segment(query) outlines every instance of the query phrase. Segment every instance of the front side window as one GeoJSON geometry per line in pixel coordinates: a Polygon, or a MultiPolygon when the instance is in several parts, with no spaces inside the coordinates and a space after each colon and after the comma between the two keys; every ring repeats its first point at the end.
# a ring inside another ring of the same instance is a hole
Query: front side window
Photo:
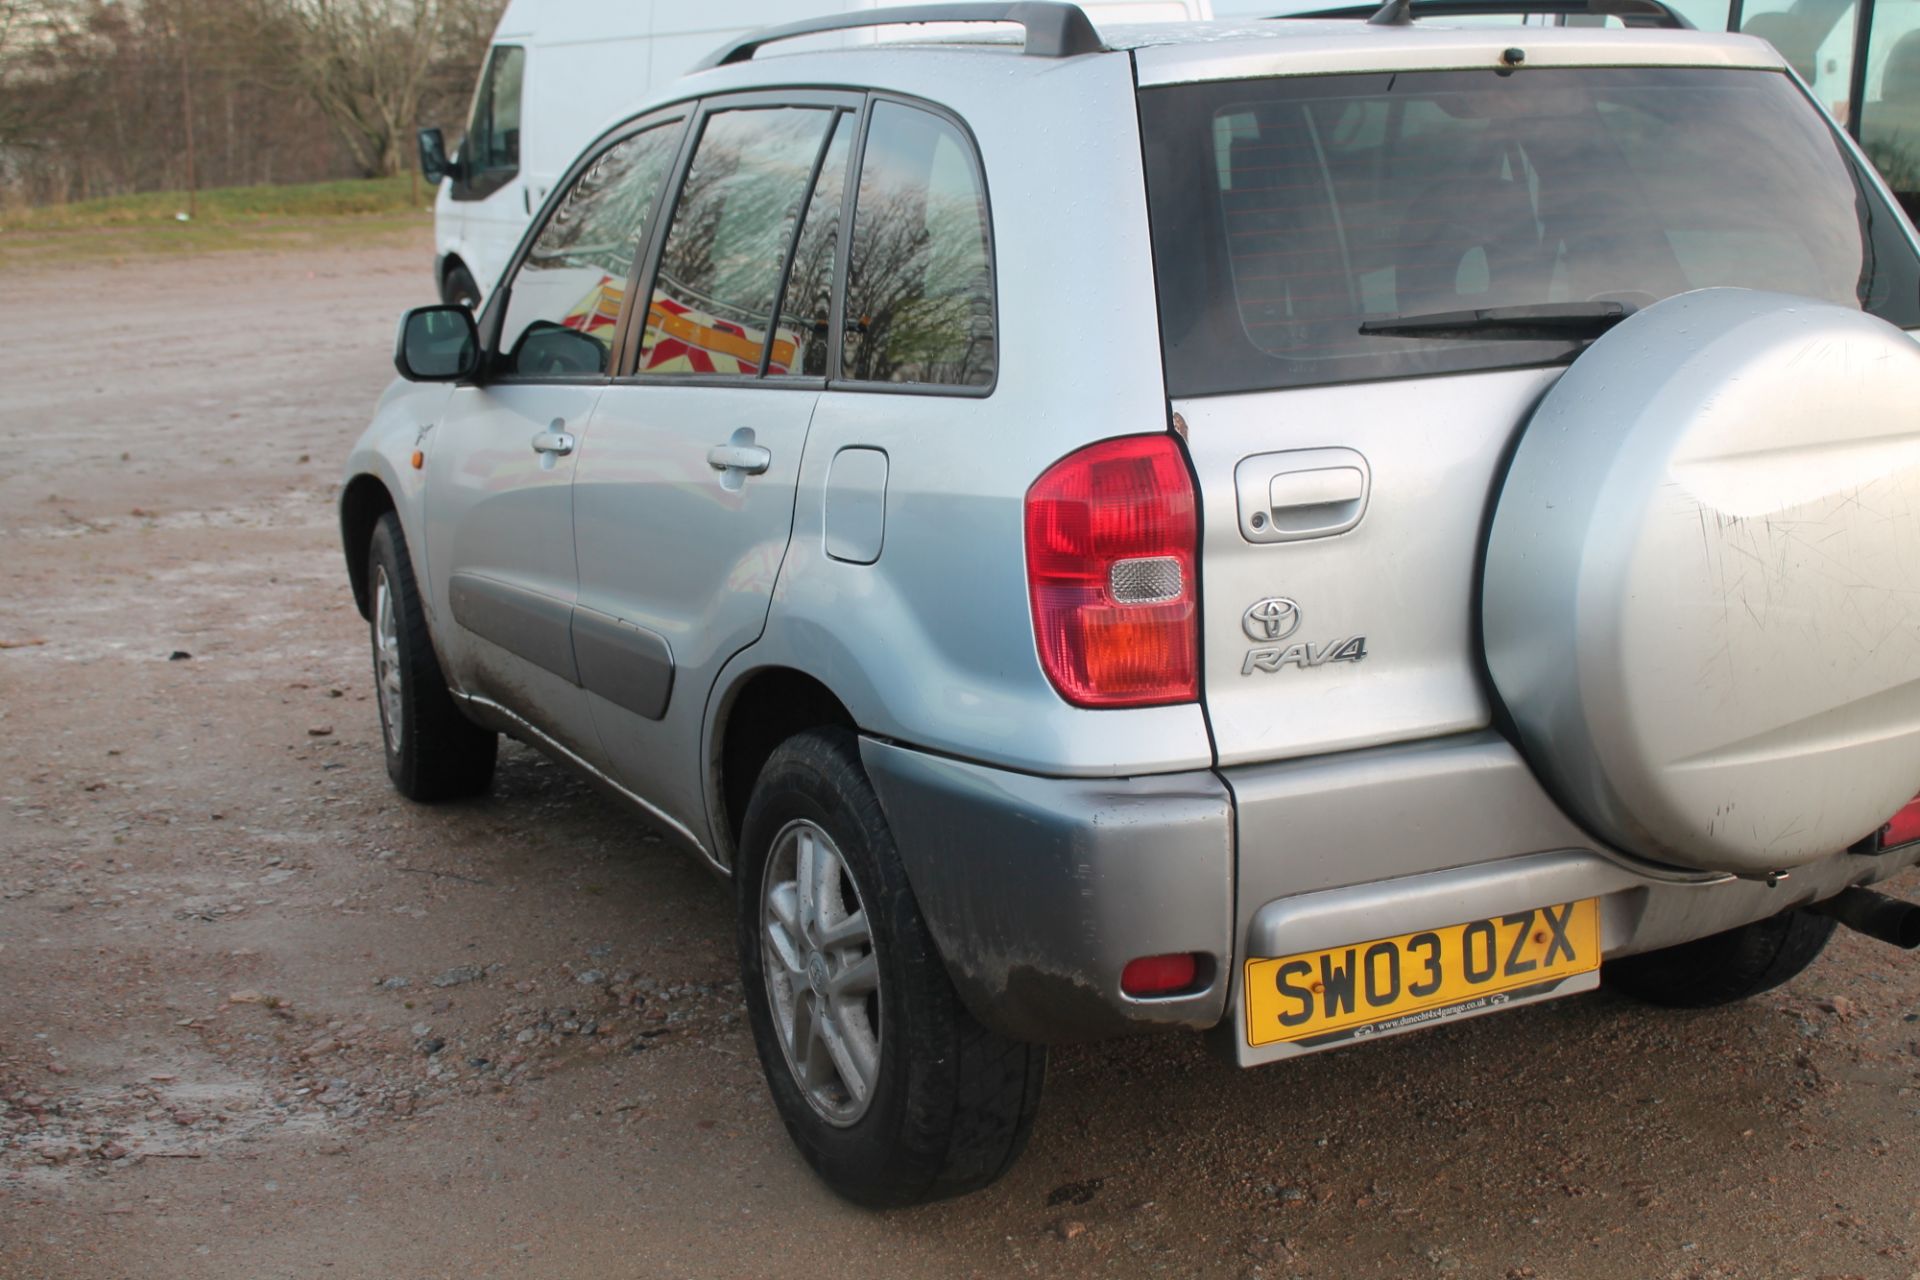
{"type": "Polygon", "coordinates": [[[1920,326],[1920,265],[1894,214],[1863,178],[1838,138],[1785,74],[1767,71],[1582,68],[1501,73],[1473,71],[1359,75],[1169,86],[1141,94],[1156,275],[1169,386],[1176,396],[1557,363],[1579,352],[1577,341],[1372,332],[1418,317],[1477,309],[1616,302],[1639,308],[1688,289],[1729,286],[1780,291],[1866,309],[1900,326],[1920,326]]]}
{"type": "Polygon", "coordinates": [[[771,332],[786,256],[817,159],[838,113],[826,108],[738,108],[714,113],[707,120],[678,199],[649,304],[638,372],[648,375],[687,374],[759,375],[763,356],[784,369],[793,361],[798,339],[792,331],[771,332]]]}
{"type": "Polygon", "coordinates": [[[657,125],[615,143],[587,166],[558,201],[508,286],[507,308],[499,342],[501,374],[531,377],[592,375],[608,373],[612,341],[636,254],[648,238],[650,218],[673,159],[681,132],[676,122],[657,125]]]}
{"type": "Polygon", "coordinates": [[[934,113],[884,100],[873,109],[857,191],[849,266],[840,375],[855,381],[983,388],[993,384],[996,365],[996,332],[986,196],[970,144],[957,127],[934,113]]]}
{"type": "Polygon", "coordinates": [[[519,166],[521,108],[526,50],[518,46],[501,45],[494,48],[477,89],[460,155],[461,180],[454,194],[470,199],[484,197],[516,176],[519,166]]]}

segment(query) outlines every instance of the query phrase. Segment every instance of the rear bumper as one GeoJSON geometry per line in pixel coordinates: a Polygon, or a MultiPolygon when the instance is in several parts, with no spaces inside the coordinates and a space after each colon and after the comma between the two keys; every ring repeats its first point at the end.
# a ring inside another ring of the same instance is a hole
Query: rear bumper
{"type": "MultiPolygon", "coordinates": [[[[1920,861],[1920,844],[1871,857],[1840,854],[1797,869],[1778,885],[1647,867],[1600,848],[1557,809],[1504,738],[1483,733],[1276,764],[1129,779],[1055,779],[1016,774],[864,739],[863,758],[893,830],[923,914],[966,1004],[984,1023],[1012,1036],[1037,1041],[1084,1039],[1164,1026],[1217,1027],[1221,1050],[1246,1066],[1313,1051],[1291,1043],[1249,1048],[1237,978],[1245,958],[1288,955],[1586,898],[1601,900],[1602,954],[1612,957],[1664,947],[1725,930],[1892,875],[1920,861]],[[1184,951],[1216,958],[1205,987],[1173,998],[1134,1000],[1120,990],[1120,973],[1134,957],[1184,951]]],[[[1591,975],[1507,1002],[1506,1007],[1592,985],[1591,975]]]]}

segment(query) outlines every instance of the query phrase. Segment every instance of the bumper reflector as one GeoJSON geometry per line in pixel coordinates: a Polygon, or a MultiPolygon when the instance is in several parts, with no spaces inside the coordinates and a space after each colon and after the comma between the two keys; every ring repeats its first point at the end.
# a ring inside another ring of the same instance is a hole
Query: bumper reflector
{"type": "Polygon", "coordinates": [[[1126,965],[1121,978],[1123,994],[1134,997],[1164,996],[1193,988],[1201,971],[1200,956],[1190,952],[1135,958],[1126,965]]]}
{"type": "Polygon", "coordinates": [[[1920,797],[1899,810],[1882,830],[1880,843],[1884,849],[1920,840],[1920,797]]]}

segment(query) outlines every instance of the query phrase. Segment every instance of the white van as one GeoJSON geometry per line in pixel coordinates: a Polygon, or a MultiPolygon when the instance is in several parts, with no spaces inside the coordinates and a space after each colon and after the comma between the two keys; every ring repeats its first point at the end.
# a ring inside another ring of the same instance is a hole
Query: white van
{"type": "MultiPolygon", "coordinates": [[[[443,301],[478,307],[511,256],[532,216],[583,145],[615,117],[627,112],[725,42],[752,29],[826,14],[879,8],[886,0],[709,0],[698,5],[657,0],[511,0],[499,23],[476,89],[459,155],[448,159],[440,129],[421,130],[420,159],[428,181],[440,183],[436,206],[436,277],[443,301]]],[[[1210,0],[1111,0],[1082,6],[1095,21],[1149,22],[1200,20],[1211,17],[1210,0]]]]}

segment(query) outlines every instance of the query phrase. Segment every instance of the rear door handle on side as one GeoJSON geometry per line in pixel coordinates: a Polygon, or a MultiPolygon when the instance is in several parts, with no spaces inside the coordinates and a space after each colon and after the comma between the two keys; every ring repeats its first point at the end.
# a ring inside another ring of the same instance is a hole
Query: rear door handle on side
{"type": "Polygon", "coordinates": [[[707,451],[707,464],[716,471],[736,471],[750,475],[762,474],[770,468],[772,457],[771,452],[765,448],[753,445],[728,444],[715,446],[707,451]]]}
{"type": "Polygon", "coordinates": [[[726,492],[737,493],[743,490],[747,476],[763,474],[771,467],[772,457],[770,450],[757,444],[755,430],[744,427],[734,430],[727,443],[710,448],[706,455],[708,465],[717,472],[720,486],[726,492]]]}

